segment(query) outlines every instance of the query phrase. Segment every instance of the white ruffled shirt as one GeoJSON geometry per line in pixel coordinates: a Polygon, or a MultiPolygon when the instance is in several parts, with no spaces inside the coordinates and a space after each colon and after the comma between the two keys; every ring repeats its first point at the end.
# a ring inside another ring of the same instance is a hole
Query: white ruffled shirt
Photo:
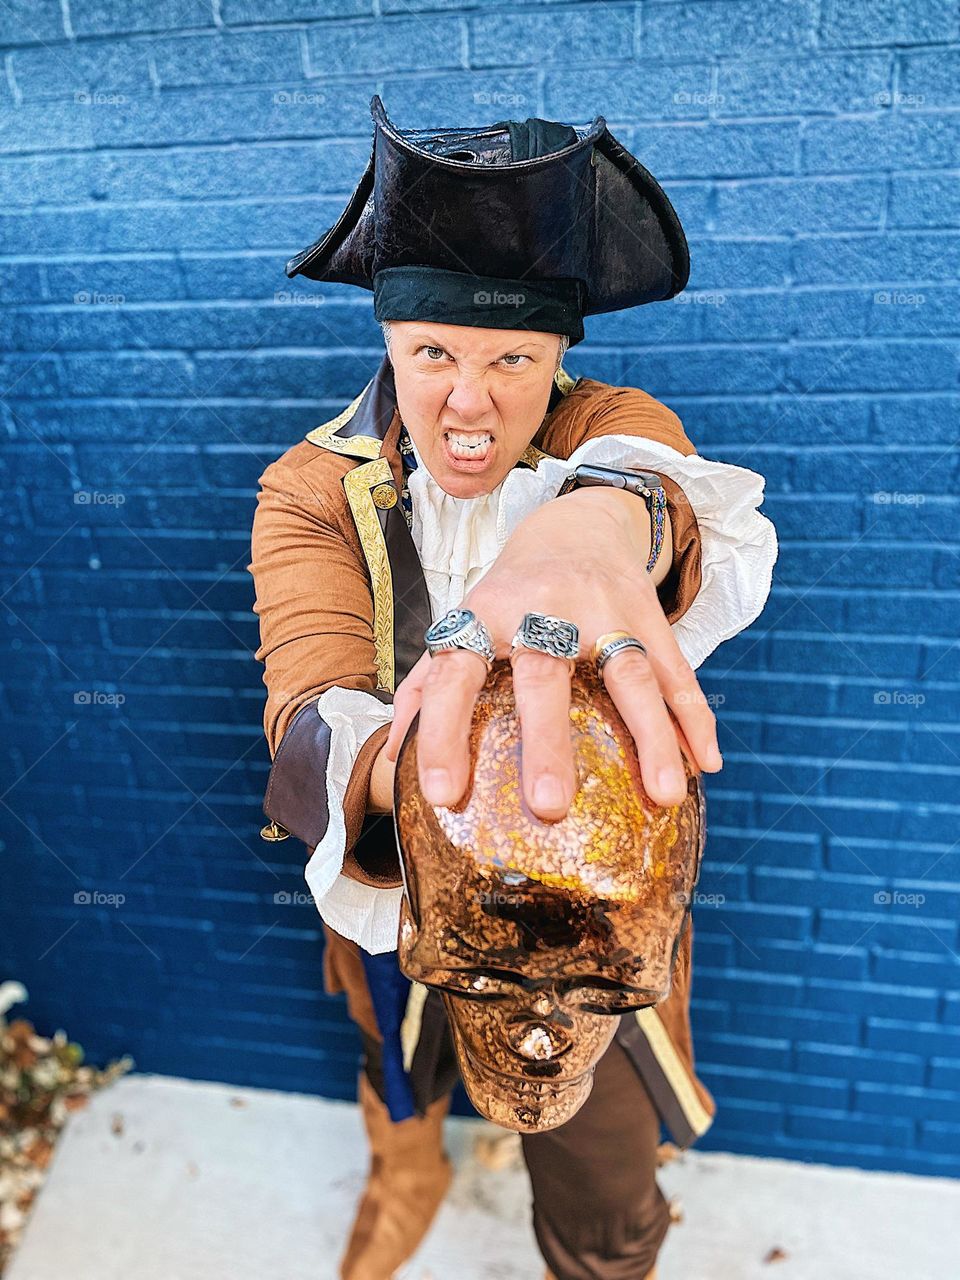
{"type": "MultiPolygon", "coordinates": [[[[413,539],[422,563],[434,621],[457,604],[487,571],[518,524],[535,508],[555,497],[568,474],[581,462],[602,466],[651,470],[669,476],[681,487],[695,512],[701,537],[702,586],[687,610],[671,627],[680,649],[695,670],[720,644],[749,626],[760,615],[769,594],[779,544],[773,523],[757,510],[763,499],[764,477],[749,469],[680,452],[663,443],[631,435],[610,435],[586,441],[566,460],[543,457],[536,470],[515,466],[492,493],[468,499],[449,496],[431,476],[414,445],[417,468],[409,474],[413,539]]],[[[372,733],[393,718],[393,708],[366,692],[333,687],[318,697],[317,711],[332,729],[326,781],[329,828],[307,863],[304,875],[321,916],[336,931],[374,954],[396,949],[402,888],[374,888],[341,874],[346,840],[342,803],[358,752],[372,733]]]]}

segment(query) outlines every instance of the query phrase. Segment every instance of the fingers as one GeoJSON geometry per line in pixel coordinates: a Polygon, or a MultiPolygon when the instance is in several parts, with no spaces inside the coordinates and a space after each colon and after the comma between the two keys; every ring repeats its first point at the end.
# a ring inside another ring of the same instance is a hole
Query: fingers
{"type": "MultiPolygon", "coordinates": [[[[481,657],[466,650],[455,650],[432,657],[426,652],[394,693],[394,718],[384,748],[388,760],[395,761],[407,731],[418,711],[417,753],[420,787],[429,803],[450,806],[462,798],[469,781],[469,735],[476,698],[486,679],[486,665],[481,657]]],[[[568,664],[547,654],[522,649],[513,663],[514,692],[520,723],[523,797],[530,810],[543,821],[560,820],[567,812],[577,787],[570,730],[570,676],[568,664]]]]}
{"type": "Polygon", "coordinates": [[[383,750],[388,760],[395,762],[400,748],[408,730],[420,707],[422,692],[431,658],[429,651],[425,651],[395,691],[393,701],[394,715],[390,731],[384,745],[383,750]]]}
{"type": "Polygon", "coordinates": [[[682,727],[700,768],[708,772],[718,772],[724,763],[719,748],[716,717],[705,696],[690,665],[682,656],[661,678],[665,685],[665,699],[682,727]]]}
{"type": "Polygon", "coordinates": [[[570,668],[567,662],[549,654],[520,649],[512,661],[514,693],[520,723],[523,799],[536,816],[545,821],[559,820],[566,814],[576,792],[577,784],[570,727],[570,668]]]}
{"type": "Polygon", "coordinates": [[[719,748],[716,717],[705,697],[692,667],[681,651],[666,619],[660,615],[665,631],[661,638],[659,634],[648,648],[648,656],[661,690],[661,696],[676,718],[696,758],[697,765],[702,771],[717,772],[722,768],[723,761],[719,748]]]}
{"type": "Polygon", "coordinates": [[[687,793],[687,784],[678,737],[649,659],[637,649],[631,648],[617,654],[604,665],[602,679],[635,741],[644,789],[654,803],[662,805],[679,804],[687,793]]]}
{"type": "Polygon", "coordinates": [[[696,771],[699,767],[698,762],[690,746],[682,729],[673,717],[670,718],[679,743],[682,754],[689,763],[690,767],[696,771]]]}
{"type": "Polygon", "coordinates": [[[423,687],[417,736],[417,753],[420,787],[428,802],[435,805],[453,805],[464,795],[469,779],[469,735],[476,698],[486,679],[486,663],[480,655],[463,648],[439,654],[430,661],[423,687]]]}
{"type": "MultiPolygon", "coordinates": [[[[648,653],[626,648],[606,663],[601,677],[635,741],[644,788],[654,804],[680,804],[688,791],[683,754],[695,770],[714,772],[722,768],[715,717],[664,616],[646,610],[641,634],[648,653]]],[[[417,756],[420,786],[428,803],[450,806],[462,799],[470,778],[469,735],[476,698],[486,679],[486,664],[479,655],[462,649],[432,656],[426,651],[395,692],[393,722],[383,751],[394,762],[411,723],[419,711],[417,756]]],[[[530,811],[543,821],[558,821],[568,812],[578,785],[570,728],[570,668],[566,662],[535,650],[519,649],[512,659],[514,692],[520,725],[523,799],[530,811]]]]}
{"type": "Polygon", "coordinates": [[[687,791],[681,756],[682,745],[696,770],[715,772],[723,766],[717,739],[716,719],[700,687],[694,671],[683,655],[664,616],[659,619],[652,612],[644,619],[644,641],[648,654],[630,648],[615,655],[604,666],[602,678],[636,742],[643,780],[651,799],[662,804],[677,803],[687,791]]]}

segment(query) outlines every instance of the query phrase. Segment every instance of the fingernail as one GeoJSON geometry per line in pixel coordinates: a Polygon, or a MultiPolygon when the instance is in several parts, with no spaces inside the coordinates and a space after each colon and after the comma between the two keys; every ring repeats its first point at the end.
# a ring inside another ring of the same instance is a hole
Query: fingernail
{"type": "Polygon", "coordinates": [[[665,791],[672,793],[677,792],[684,787],[685,781],[685,775],[679,770],[673,767],[663,767],[658,774],[658,783],[660,788],[665,791]]]}
{"type": "Polygon", "coordinates": [[[721,753],[717,747],[712,747],[709,751],[707,757],[708,763],[717,769],[722,768],[723,760],[721,753]]]}
{"type": "Polygon", "coordinates": [[[560,807],[563,802],[563,794],[559,779],[551,775],[544,775],[536,781],[534,788],[534,802],[539,807],[552,809],[560,807]]]}
{"type": "Polygon", "coordinates": [[[424,795],[431,804],[443,804],[448,800],[451,780],[449,770],[442,768],[427,769],[424,780],[424,795]]]}

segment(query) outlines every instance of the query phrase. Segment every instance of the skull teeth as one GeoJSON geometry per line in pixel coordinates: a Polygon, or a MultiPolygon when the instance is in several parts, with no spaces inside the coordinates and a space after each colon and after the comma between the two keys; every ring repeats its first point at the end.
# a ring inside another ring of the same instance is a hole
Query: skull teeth
{"type": "Polygon", "coordinates": [[[554,1048],[550,1035],[543,1026],[535,1025],[526,1032],[517,1046],[518,1051],[523,1057],[533,1060],[546,1060],[552,1057],[554,1053],[554,1048]]]}

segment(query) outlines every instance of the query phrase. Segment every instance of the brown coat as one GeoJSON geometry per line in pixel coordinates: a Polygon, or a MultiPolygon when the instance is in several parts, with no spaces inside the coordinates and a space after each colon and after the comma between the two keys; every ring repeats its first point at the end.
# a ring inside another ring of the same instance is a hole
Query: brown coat
{"type": "MultiPolygon", "coordinates": [[[[403,470],[397,444],[400,427],[390,366],[385,356],[376,375],[344,412],[309,434],[264,470],[253,527],[251,572],[254,576],[261,637],[256,657],[265,664],[266,702],[263,725],[274,762],[265,809],[312,848],[325,830],[324,742],[317,732],[320,717],[300,714],[332,686],[369,691],[386,701],[423,650],[423,629],[431,621],[427,596],[413,542],[397,503],[403,470]]],[[[536,466],[542,453],[564,460],[584,441],[611,434],[635,435],[664,443],[686,455],[696,452],[675,413],[644,391],[583,378],[574,381],[561,369],[556,378],[547,414],[518,465],[536,466]]],[[[401,883],[395,852],[365,855],[356,848],[365,827],[371,770],[390,727],[385,724],[371,735],[357,757],[345,798],[346,851],[344,874],[381,888],[401,883]]],[[[673,568],[658,590],[668,622],[683,616],[701,584],[700,539],[696,519],[679,486],[664,475],[674,546],[673,568]]],[[[692,1089],[701,1106],[712,1115],[712,1099],[693,1075],[687,1008],[690,934],[687,930],[679,958],[673,995],[656,1011],[669,1036],[659,1038],[657,1061],[679,1055],[686,1080],[675,1081],[681,1092],[692,1089]]],[[[325,979],[328,992],[346,991],[352,1017],[372,1034],[377,1034],[357,947],[327,928],[325,979]]]]}

